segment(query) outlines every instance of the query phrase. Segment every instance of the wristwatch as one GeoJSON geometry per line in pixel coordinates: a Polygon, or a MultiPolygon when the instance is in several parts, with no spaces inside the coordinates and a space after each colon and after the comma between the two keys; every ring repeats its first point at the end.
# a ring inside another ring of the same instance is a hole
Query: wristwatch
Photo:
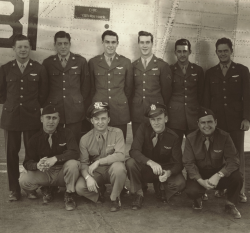
{"type": "Polygon", "coordinates": [[[224,176],[225,175],[221,172],[216,173],[218,174],[220,178],[223,178],[224,176]]]}

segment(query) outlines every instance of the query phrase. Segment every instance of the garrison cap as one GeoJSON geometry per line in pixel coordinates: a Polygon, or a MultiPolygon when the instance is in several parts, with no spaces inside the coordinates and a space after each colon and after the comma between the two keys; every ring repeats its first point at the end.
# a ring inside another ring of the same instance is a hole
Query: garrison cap
{"type": "Polygon", "coordinates": [[[158,116],[163,113],[165,113],[166,117],[168,115],[167,112],[167,108],[164,104],[154,103],[156,104],[151,104],[147,109],[144,115],[149,118],[157,117],[158,116]]]}
{"type": "Polygon", "coordinates": [[[50,114],[59,113],[59,112],[56,108],[55,106],[51,105],[47,105],[47,106],[43,108],[42,113],[41,115],[45,115],[50,114]]]}
{"type": "Polygon", "coordinates": [[[203,117],[210,115],[211,115],[215,118],[213,119],[216,119],[215,115],[213,111],[207,108],[202,107],[199,109],[198,116],[198,120],[203,117]]]}
{"type": "Polygon", "coordinates": [[[108,103],[104,102],[95,102],[91,104],[87,111],[87,118],[90,119],[95,116],[98,114],[96,113],[107,112],[109,111],[109,108],[108,103]]]}

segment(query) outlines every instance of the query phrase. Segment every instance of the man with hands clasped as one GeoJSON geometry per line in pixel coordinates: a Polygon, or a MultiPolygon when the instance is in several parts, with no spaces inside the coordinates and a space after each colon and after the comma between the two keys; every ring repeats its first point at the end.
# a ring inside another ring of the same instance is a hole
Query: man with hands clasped
{"type": "Polygon", "coordinates": [[[149,122],[145,122],[140,125],[137,131],[129,153],[131,158],[126,161],[126,167],[128,172],[128,176],[130,180],[130,191],[135,196],[131,209],[136,210],[141,208],[143,203],[143,199],[142,183],[154,183],[155,189],[161,196],[162,202],[169,202],[169,199],[176,193],[185,188],[185,180],[182,174],[182,161],[181,143],[176,133],[165,126],[168,120],[167,110],[165,105],[157,103],[149,105],[144,116],[149,117],[149,122]]]}
{"type": "Polygon", "coordinates": [[[235,218],[241,218],[240,212],[236,209],[235,205],[237,204],[241,188],[242,188],[243,180],[241,173],[239,171],[239,155],[229,134],[226,132],[217,128],[217,121],[213,112],[209,109],[201,108],[199,112],[198,121],[198,129],[187,136],[183,157],[183,163],[187,171],[188,176],[186,190],[187,196],[193,200],[193,209],[202,209],[202,196],[207,190],[214,189],[227,189],[227,199],[225,207],[225,211],[235,218]]]}
{"type": "Polygon", "coordinates": [[[127,172],[124,164],[125,156],[125,144],[122,130],[118,128],[107,126],[110,121],[108,103],[102,102],[95,102],[88,107],[87,117],[92,123],[94,128],[82,137],[80,141],[80,149],[81,175],[76,184],[76,191],[78,195],[83,196],[97,203],[100,202],[104,202],[105,184],[111,183],[112,189],[110,197],[112,204],[110,211],[114,212],[118,211],[121,207],[120,194],[125,184],[127,172]]]}
{"type": "Polygon", "coordinates": [[[75,138],[71,130],[67,129],[68,128],[57,127],[59,123],[60,119],[58,111],[53,105],[48,105],[43,109],[41,119],[43,126],[44,127],[29,140],[27,152],[23,165],[27,172],[22,175],[19,181],[21,187],[27,194],[29,199],[36,199],[37,197],[36,189],[41,188],[44,203],[50,202],[53,198],[53,187],[62,186],[66,186],[66,190],[64,198],[66,210],[73,210],[76,208],[76,204],[74,200],[75,186],[77,180],[79,176],[79,170],[80,164],[77,160],[79,157],[79,149],[75,138]]]}

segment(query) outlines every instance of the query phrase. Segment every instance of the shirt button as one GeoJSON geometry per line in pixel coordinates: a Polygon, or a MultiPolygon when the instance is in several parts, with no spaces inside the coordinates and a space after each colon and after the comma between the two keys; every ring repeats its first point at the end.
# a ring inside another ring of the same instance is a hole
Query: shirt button
{"type": "Polygon", "coordinates": [[[66,98],[66,96],[63,96],[63,98],[66,98]]]}
{"type": "Polygon", "coordinates": [[[223,83],[226,83],[224,80],[223,83]]]}
{"type": "Polygon", "coordinates": [[[225,99],[228,97],[224,96],[224,100],[225,99]]]}
{"type": "Polygon", "coordinates": [[[184,89],[187,90],[187,88],[184,89]]]}
{"type": "Polygon", "coordinates": [[[185,79],[184,82],[187,82],[185,79]]]}
{"type": "Polygon", "coordinates": [[[187,98],[187,96],[184,97],[187,98]]]}
{"type": "Polygon", "coordinates": [[[62,81],[65,83],[65,80],[62,81]]]}
{"type": "Polygon", "coordinates": [[[144,73],[143,75],[145,76],[147,74],[144,73]]]}
{"type": "Polygon", "coordinates": [[[184,104],[187,105],[187,103],[184,104]]]}
{"type": "Polygon", "coordinates": [[[107,75],[110,76],[110,73],[107,75]]]}
{"type": "Polygon", "coordinates": [[[21,98],[23,98],[22,94],[20,97],[21,98]]]}
{"type": "Polygon", "coordinates": [[[19,80],[22,82],[23,82],[23,80],[19,80]]]}
{"type": "Polygon", "coordinates": [[[109,99],[111,99],[111,96],[109,96],[109,99]]]}
{"type": "Polygon", "coordinates": [[[23,87],[19,88],[22,90],[23,90],[23,87]]]}
{"type": "Polygon", "coordinates": [[[145,91],[145,89],[142,90],[145,91]]]}
{"type": "Polygon", "coordinates": [[[65,73],[62,74],[65,75],[65,73]]]}
{"type": "Polygon", "coordinates": [[[142,97],[145,99],[145,96],[142,97]]]}
{"type": "Polygon", "coordinates": [[[226,102],[224,105],[225,106],[227,106],[226,102]]]}
{"type": "Polygon", "coordinates": [[[145,81],[142,82],[145,83],[145,81]]]}
{"type": "Polygon", "coordinates": [[[109,92],[111,89],[108,89],[109,92]]]}
{"type": "Polygon", "coordinates": [[[22,103],[19,104],[22,106],[22,103]]]}
{"type": "Polygon", "coordinates": [[[223,92],[224,91],[227,89],[223,88],[223,92]]]}
{"type": "Polygon", "coordinates": [[[110,81],[107,82],[110,83],[110,81]]]}
{"type": "Polygon", "coordinates": [[[65,90],[65,88],[62,89],[65,90]]]}

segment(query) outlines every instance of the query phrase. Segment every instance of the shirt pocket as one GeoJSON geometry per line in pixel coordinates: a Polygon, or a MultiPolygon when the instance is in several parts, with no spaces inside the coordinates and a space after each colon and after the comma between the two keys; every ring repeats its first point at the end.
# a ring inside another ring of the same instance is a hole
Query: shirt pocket
{"type": "Polygon", "coordinates": [[[83,97],[81,96],[75,96],[77,97],[73,97],[74,105],[77,111],[82,112],[84,110],[83,97]]]}
{"type": "Polygon", "coordinates": [[[124,86],[125,78],[125,73],[126,73],[124,68],[122,69],[115,69],[114,72],[114,84],[115,86],[120,87],[124,86]]]}
{"type": "MultiPolygon", "coordinates": [[[[105,75],[106,71],[104,70],[96,70],[94,71],[95,79],[95,84],[96,88],[107,88],[107,79],[104,77],[106,77],[105,75]]],[[[110,83],[110,77],[109,75],[109,80],[108,80],[110,83]]]]}
{"type": "Polygon", "coordinates": [[[37,74],[33,75],[30,74],[28,77],[28,85],[27,83],[28,87],[28,90],[32,92],[37,91],[38,91],[38,86],[39,76],[37,74]]]}
{"type": "Polygon", "coordinates": [[[18,93],[19,82],[18,84],[17,80],[17,77],[15,75],[11,74],[9,76],[8,74],[6,78],[7,86],[7,92],[12,93],[16,93],[14,94],[18,93]]]}
{"type": "Polygon", "coordinates": [[[238,95],[242,95],[242,88],[241,79],[239,75],[235,75],[231,77],[230,76],[229,83],[229,88],[230,93],[238,95]]]}
{"type": "Polygon", "coordinates": [[[72,87],[79,87],[79,89],[81,84],[80,81],[81,70],[79,69],[70,69],[69,72],[69,82],[72,87]]]}
{"type": "Polygon", "coordinates": [[[212,150],[210,154],[211,154],[211,158],[213,165],[213,167],[219,168],[220,167],[223,165],[223,150],[212,150]]]}

